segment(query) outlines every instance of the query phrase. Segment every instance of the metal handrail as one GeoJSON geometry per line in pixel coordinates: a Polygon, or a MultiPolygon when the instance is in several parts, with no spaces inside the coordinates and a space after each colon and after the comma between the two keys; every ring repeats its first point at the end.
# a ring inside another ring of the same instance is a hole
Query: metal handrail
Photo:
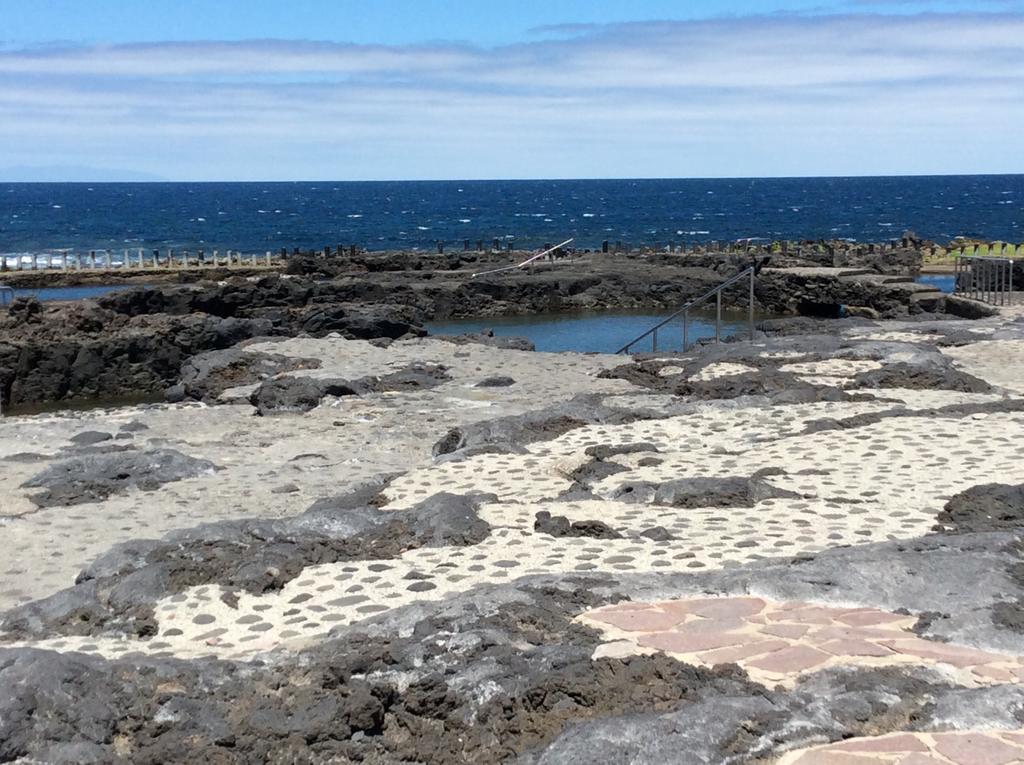
{"type": "Polygon", "coordinates": [[[749,276],[750,280],[750,289],[749,294],[750,300],[748,318],[750,335],[753,339],[754,285],[754,278],[759,270],[758,266],[754,265],[749,267],[699,296],[690,300],[679,309],[660,322],[619,349],[616,353],[621,354],[627,352],[632,346],[652,335],[652,352],[657,352],[657,331],[681,315],[683,316],[683,352],[688,348],[688,314],[691,309],[712,297],[716,297],[716,343],[721,340],[721,330],[722,292],[727,288],[749,276]]]}
{"type": "Polygon", "coordinates": [[[0,285],[0,306],[5,306],[9,305],[13,302],[15,294],[13,288],[5,285],[0,285]]]}
{"type": "Polygon", "coordinates": [[[955,262],[954,293],[964,295],[973,299],[995,305],[1011,305],[1013,298],[1013,274],[1014,260],[1010,258],[986,256],[972,256],[958,255],[955,262]]]}
{"type": "Polygon", "coordinates": [[[571,238],[559,244],[536,253],[519,263],[507,266],[471,274],[471,278],[476,278],[481,276],[494,274],[512,270],[521,269],[529,265],[543,257],[554,253],[573,242],[575,238],[571,238]]]}

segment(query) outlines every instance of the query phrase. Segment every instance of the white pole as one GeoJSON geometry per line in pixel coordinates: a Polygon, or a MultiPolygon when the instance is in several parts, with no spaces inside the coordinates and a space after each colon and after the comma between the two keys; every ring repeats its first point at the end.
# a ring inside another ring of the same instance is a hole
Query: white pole
{"type": "Polygon", "coordinates": [[[573,242],[574,238],[570,238],[562,243],[534,255],[522,262],[518,264],[500,268],[472,274],[473,278],[480,276],[522,268],[547,255],[552,253],[573,242]]]}

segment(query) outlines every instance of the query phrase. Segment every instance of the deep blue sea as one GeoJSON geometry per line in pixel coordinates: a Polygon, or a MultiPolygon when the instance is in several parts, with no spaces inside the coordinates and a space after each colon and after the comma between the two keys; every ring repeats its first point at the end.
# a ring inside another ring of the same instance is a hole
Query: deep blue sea
{"type": "Polygon", "coordinates": [[[438,240],[460,249],[464,240],[512,240],[522,249],[574,237],[579,247],[598,247],[603,239],[644,245],[762,237],[767,240],[833,238],[869,241],[895,239],[907,228],[938,242],[961,236],[1024,242],[1024,176],[984,176],[784,179],[242,183],[0,184],[0,253],[46,253],[65,248],[77,250],[138,248],[233,249],[245,252],[358,244],[367,249],[410,248],[434,249],[438,240]]]}

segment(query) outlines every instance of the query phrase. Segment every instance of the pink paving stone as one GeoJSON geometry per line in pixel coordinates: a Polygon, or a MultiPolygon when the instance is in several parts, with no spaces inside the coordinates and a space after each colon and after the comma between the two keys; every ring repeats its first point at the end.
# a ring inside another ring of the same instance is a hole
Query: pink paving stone
{"type": "Polygon", "coordinates": [[[653,609],[641,609],[643,610],[607,612],[595,612],[589,615],[593,619],[619,628],[626,631],[651,632],[669,629],[681,621],[682,616],[653,609]]]}
{"type": "Polygon", "coordinates": [[[722,619],[732,619],[759,614],[766,607],[766,602],[760,598],[740,597],[722,597],[714,598],[691,599],[665,602],[660,604],[665,610],[685,614],[694,614],[705,618],[722,619]]]}
{"type": "Polygon", "coordinates": [[[760,632],[769,635],[793,639],[803,637],[810,628],[804,625],[784,624],[773,624],[761,628],[760,632]]]}
{"type": "Polygon", "coordinates": [[[848,627],[837,624],[813,627],[812,637],[820,640],[833,639],[897,639],[914,637],[911,634],[900,628],[892,629],[883,629],[864,627],[848,627]]]}
{"type": "Polygon", "coordinates": [[[961,668],[1000,661],[1003,657],[983,651],[960,646],[938,643],[920,639],[887,640],[881,641],[883,645],[892,648],[902,654],[948,664],[961,668]]]}
{"type": "Polygon", "coordinates": [[[972,668],[972,673],[983,678],[989,679],[997,682],[1004,683],[1014,682],[1016,678],[1013,673],[1005,669],[995,667],[983,666],[977,666],[972,668]]]}
{"type": "Polygon", "coordinates": [[[747,627],[748,623],[741,619],[714,619],[694,618],[675,626],[675,631],[687,633],[726,632],[730,631],[741,630],[747,627]]]}
{"type": "Polygon", "coordinates": [[[785,621],[811,625],[816,624],[830,624],[834,622],[834,614],[833,610],[826,608],[813,606],[810,607],[769,615],[769,621],[785,621]]]}
{"type": "Polygon", "coordinates": [[[821,649],[837,656],[885,657],[893,655],[893,651],[887,648],[865,640],[847,639],[843,640],[834,640],[818,645],[821,649]]]}
{"type": "Polygon", "coordinates": [[[746,666],[776,673],[789,673],[800,672],[822,664],[831,657],[827,654],[811,647],[798,645],[777,651],[766,656],[746,662],[746,666]]]}
{"type": "Polygon", "coordinates": [[[915,753],[910,753],[897,761],[896,765],[948,765],[948,761],[941,760],[936,757],[925,754],[915,753]]]}
{"type": "Polygon", "coordinates": [[[771,610],[776,611],[787,611],[805,608],[812,605],[804,601],[785,601],[773,605],[771,610]]]}
{"type": "Polygon", "coordinates": [[[887,765],[884,761],[870,755],[861,755],[835,751],[830,748],[826,749],[811,750],[805,753],[795,761],[793,765],[887,765]]]}
{"type": "Polygon", "coordinates": [[[977,733],[965,733],[961,734],[938,734],[934,736],[936,742],[935,751],[960,765],[1003,765],[1024,759],[1024,750],[1005,743],[989,735],[977,733]]]}
{"type": "Polygon", "coordinates": [[[710,665],[735,662],[776,651],[789,647],[790,643],[780,640],[760,640],[741,645],[713,650],[698,654],[700,659],[710,665]]]}
{"type": "Polygon", "coordinates": [[[999,734],[1006,740],[1014,744],[1024,747],[1024,734],[1013,732],[1007,732],[999,734]]]}
{"type": "Polygon", "coordinates": [[[730,633],[678,633],[673,630],[642,636],[638,641],[639,645],[674,653],[694,653],[707,650],[737,645],[745,640],[746,636],[730,633]]]}
{"type": "Polygon", "coordinates": [[[656,609],[655,605],[650,603],[627,601],[623,601],[613,605],[603,607],[597,610],[600,613],[608,613],[624,611],[635,611],[656,609]]]}
{"type": "Polygon", "coordinates": [[[855,752],[929,752],[929,747],[917,737],[908,733],[895,735],[876,737],[855,738],[834,745],[830,748],[840,751],[855,752]]]}

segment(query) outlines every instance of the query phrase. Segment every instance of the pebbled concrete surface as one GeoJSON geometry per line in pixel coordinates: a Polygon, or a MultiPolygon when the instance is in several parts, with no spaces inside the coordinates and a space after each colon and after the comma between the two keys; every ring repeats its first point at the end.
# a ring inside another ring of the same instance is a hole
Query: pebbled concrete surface
{"type": "Polygon", "coordinates": [[[758,339],[659,357],[562,356],[424,338],[377,345],[334,337],[249,345],[262,364],[256,382],[226,353],[232,369],[201,395],[212,401],[8,419],[0,429],[0,540],[10,552],[2,567],[0,653],[0,760],[56,762],[481,762],[812,762],[969,763],[977,751],[1000,762],[1024,727],[1023,402],[999,362],[1024,347],[1024,324],[1010,314],[976,321],[837,322],[823,335],[816,324],[774,325],[758,339]],[[260,418],[249,400],[260,385],[281,390],[288,412],[260,418]],[[189,467],[147,482],[143,465],[170,451],[189,467]],[[292,380],[309,381],[317,396],[291,406],[292,380]],[[338,381],[367,381],[342,396],[338,381]]]}

